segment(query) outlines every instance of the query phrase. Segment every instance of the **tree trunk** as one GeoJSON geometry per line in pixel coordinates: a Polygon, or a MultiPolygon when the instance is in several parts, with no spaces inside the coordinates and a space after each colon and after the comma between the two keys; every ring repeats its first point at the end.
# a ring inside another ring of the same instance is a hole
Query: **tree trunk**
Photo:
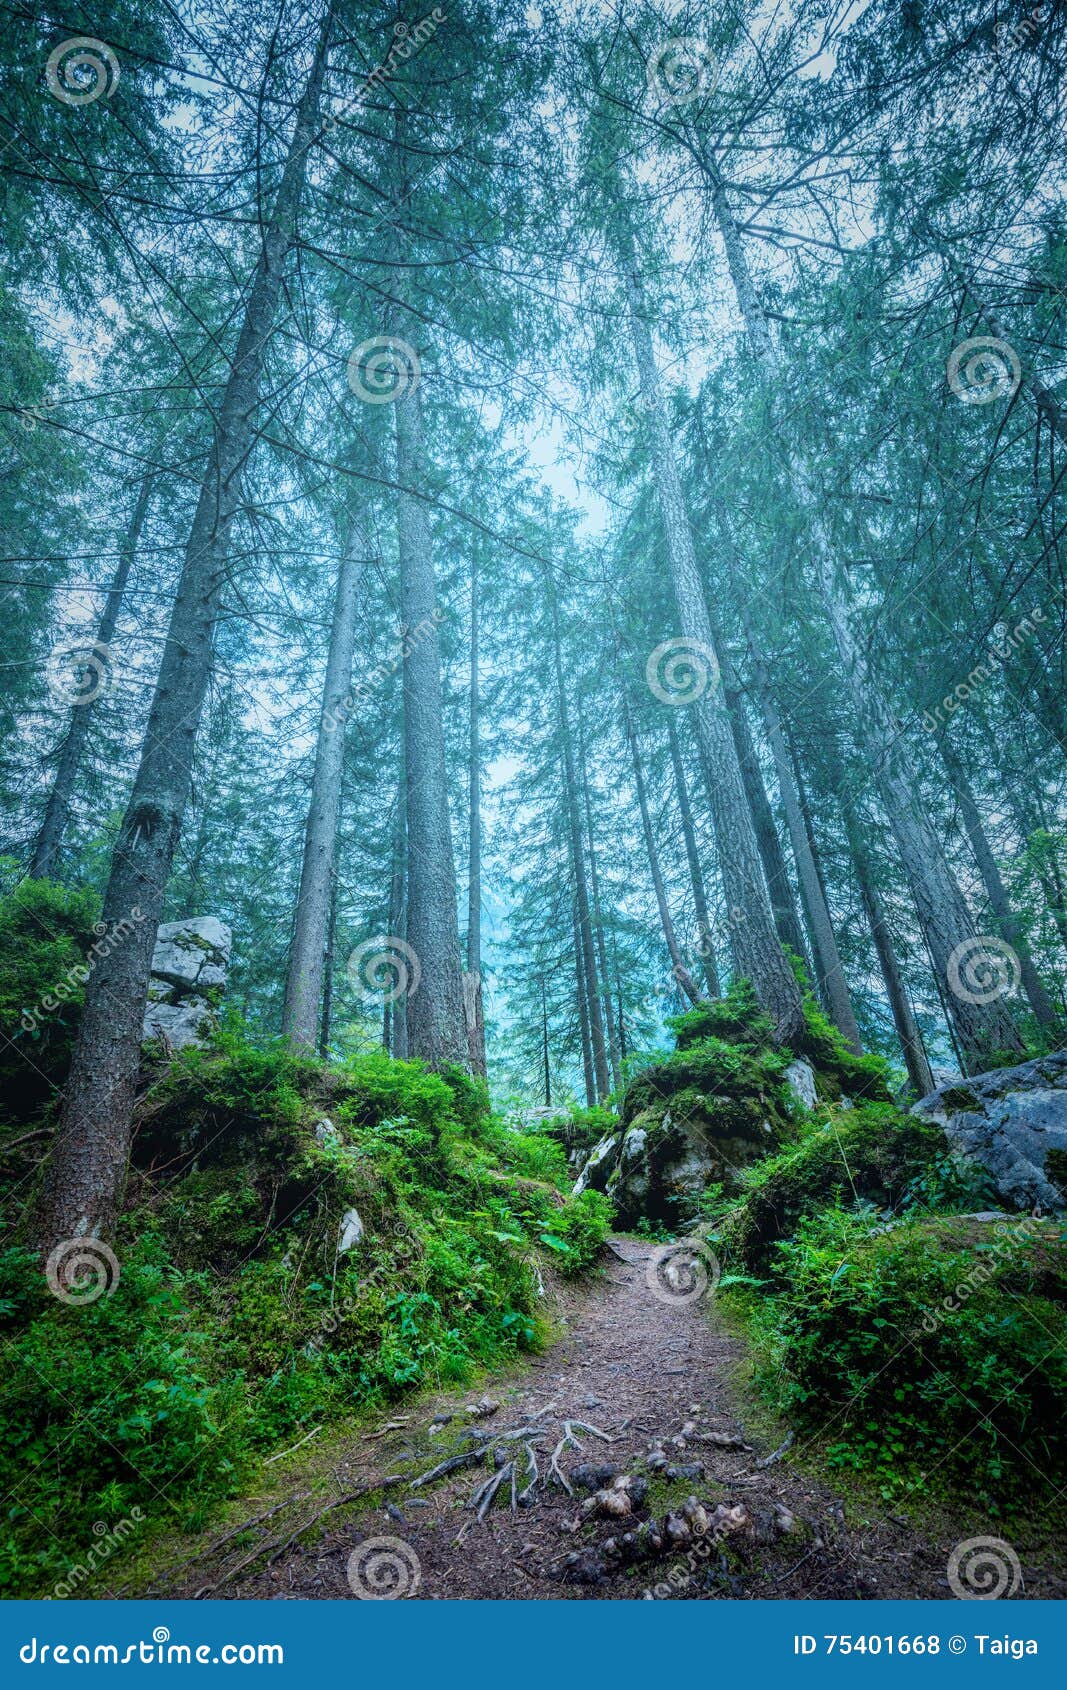
{"type": "MultiPolygon", "coordinates": [[[[100,696],[99,691],[85,701],[74,705],[69,725],[58,756],[55,775],[33,851],[28,873],[31,878],[54,877],[58,867],[63,835],[67,825],[92,721],[100,696]]],[[[109,647],[116,627],[129,575],[137,550],[150,498],[152,480],[146,475],[141,481],[115,571],[96,632],[96,648],[109,647]]]]}
{"type": "Polygon", "coordinates": [[[293,1050],[314,1049],[319,1013],[330,906],[330,893],[337,836],[348,698],[351,682],[361,561],[362,536],[353,523],[344,544],[338,574],[324,684],[293,937],[290,950],[282,1018],[283,1033],[293,1050]]]}
{"type": "Polygon", "coordinates": [[[335,853],[330,872],[330,887],[329,908],[324,961],[322,1003],[319,1038],[319,1055],[324,1062],[328,1057],[332,1025],[333,980],[337,910],[338,866],[335,853]]]}
{"type": "Polygon", "coordinates": [[[541,999],[541,1033],[543,1074],[545,1107],[550,1108],[552,1103],[548,1026],[547,997],[545,978],[542,974],[540,981],[541,999]]]}
{"type": "MultiPolygon", "coordinates": [[[[409,1053],[436,1068],[451,1062],[470,1067],[463,1003],[454,858],[450,823],[435,579],[427,505],[409,489],[427,485],[421,390],[414,384],[395,402],[399,501],[399,544],[402,618],[405,638],[403,674],[407,839],[407,942],[419,960],[419,982],[405,997],[409,1053]]],[[[393,314],[392,333],[401,340],[414,319],[400,306],[393,314]]]]}
{"type": "Polygon", "coordinates": [[[479,654],[480,620],[479,578],[476,552],[472,548],[470,577],[471,597],[471,631],[469,693],[468,844],[468,906],[466,968],[463,983],[465,1015],[471,1071],[484,1078],[487,1073],[484,1030],[481,948],[481,778],[479,654]]]}
{"type": "Polygon", "coordinates": [[[592,910],[598,967],[603,1000],[612,1088],[617,1091],[622,1083],[617,1034],[614,1019],[600,898],[600,891],[590,788],[587,768],[584,725],[580,700],[578,706],[579,750],[579,769],[584,802],[584,812],[589,861],[592,910]]]}
{"type": "Polygon", "coordinates": [[[878,958],[898,1038],[909,1078],[917,1097],[926,1097],[934,1088],[934,1081],[920,1031],[904,986],[890,932],[876,887],[869,856],[858,827],[846,814],[844,822],[866,917],[878,958]]]}
{"type": "Polygon", "coordinates": [[[674,775],[676,793],[693,895],[695,920],[700,937],[698,948],[709,995],[717,999],[722,993],[716,964],[706,892],[697,844],[678,732],[673,717],[668,717],[668,737],[674,775]]]}
{"type": "Polygon", "coordinates": [[[564,800],[574,875],[578,932],[588,1017],[588,1025],[595,1087],[594,1100],[599,1101],[608,1095],[611,1085],[608,1068],[600,992],[598,986],[591,915],[585,865],[576,768],[562,657],[559,612],[554,578],[547,564],[544,573],[550,614],[563,770],[564,800]]]}
{"type": "Polygon", "coordinates": [[[652,826],[642,763],[628,703],[624,695],[623,702],[625,733],[632,760],[642,828],[662,930],[671,961],[671,971],[680,988],[692,1005],[701,1001],[701,995],[685,963],[677,938],[668,903],[652,826]]]}
{"type": "Polygon", "coordinates": [[[583,943],[576,903],[572,909],[575,953],[576,990],[583,1074],[587,1107],[593,1107],[598,1100],[594,1072],[583,943]]]}
{"type": "Polygon", "coordinates": [[[253,446],[263,360],[281,297],[285,261],[292,244],[310,149],[315,140],[333,11],[323,23],[308,83],[298,106],[294,132],[271,213],[265,224],[261,249],[227,383],[218,409],[211,452],[191,529],[135,781],[114,852],[102,916],[112,938],[87,980],[85,1002],[54,1147],[36,1215],[37,1243],[46,1256],[61,1241],[110,1231],[124,1186],[151,960],[166,887],[189,792],[194,742],[211,673],[214,634],[226,573],[229,534],[239,505],[243,472],[253,446]]]}
{"type": "MultiPolygon", "coordinates": [[[[742,919],[731,923],[731,949],[737,974],[750,979],[760,1006],[770,1015],[778,1042],[786,1044],[803,1034],[804,1022],[800,991],[777,935],[727,710],[715,684],[695,702],[697,731],[710,776],[710,796],[718,859],[728,906],[740,910],[742,919]]],[[[638,271],[634,240],[622,202],[623,224],[621,248],[631,334],[643,396],[651,430],[655,477],[680,627],[707,664],[720,663],[697,567],[693,540],[663,404],[643,288],[638,271]]]]}
{"type": "Polygon", "coordinates": [[[808,836],[781,723],[770,687],[770,679],[747,612],[744,618],[757,693],[773,761],[813,943],[819,957],[825,1001],[832,1020],[853,1054],[862,1054],[862,1043],[855,1017],[826,899],[808,836]]]}
{"type": "Polygon", "coordinates": [[[958,802],[965,829],[997,924],[997,931],[1013,950],[1018,960],[1021,983],[1039,1024],[1049,1032],[1056,1033],[1059,1027],[1059,1018],[1032,960],[1023,931],[1011,908],[1009,897],[981,819],[976,800],[960,757],[943,733],[938,740],[939,750],[958,802]]]}
{"type": "MultiPolygon", "coordinates": [[[[967,1063],[975,1070],[1023,1052],[1016,1024],[996,984],[989,985],[989,975],[996,972],[996,959],[978,935],[965,900],[942,849],[938,834],[918,796],[918,781],[899,726],[872,675],[864,642],[854,626],[848,585],[834,559],[808,468],[794,451],[784,450],[784,463],[796,503],[806,518],[817,591],[835,640],[860,735],[896,839],[940,989],[942,980],[949,984],[948,1009],[967,1063]]],[[[781,376],[765,315],[759,304],[740,237],[716,169],[704,162],[712,180],[712,201],[724,243],[730,273],[750,344],[765,375],[768,394],[773,394],[781,376]]]]}
{"type": "MultiPolygon", "coordinates": [[[[406,848],[404,791],[406,784],[402,776],[398,795],[395,826],[393,832],[389,898],[389,932],[402,940],[406,939],[407,926],[406,907],[406,878],[405,874],[406,848]]],[[[408,1051],[406,1014],[402,1000],[393,1001],[387,993],[383,1009],[383,1044],[388,1053],[398,1060],[407,1059],[408,1051]]]]}

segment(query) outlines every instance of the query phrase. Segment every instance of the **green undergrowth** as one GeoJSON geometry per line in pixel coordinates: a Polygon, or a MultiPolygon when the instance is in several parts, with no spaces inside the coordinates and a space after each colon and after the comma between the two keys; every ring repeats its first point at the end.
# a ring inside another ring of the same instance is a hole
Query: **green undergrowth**
{"type": "Polygon", "coordinates": [[[814,1442],[828,1466],[865,1475],[886,1499],[964,1493],[995,1515],[1011,1514],[1022,1495],[1051,1497],[1067,1476],[1061,1405],[1067,1382],[1067,1285],[1061,1224],[1025,1216],[979,1217],[993,1212],[995,1199],[980,1173],[951,1155],[941,1130],[879,1102],[820,1109],[798,1127],[795,1142],[745,1172],[742,1194],[710,1205],[711,1240],[724,1268],[719,1293],[755,1345],[757,1386],[767,1402],[814,1442]]]}
{"type": "Polygon", "coordinates": [[[378,1052],[332,1068],[226,1034],[213,1052],[188,1052],[155,1084],[141,1104],[125,1208],[112,1245],[121,1271],[107,1293],[76,1307],[54,1297],[33,1255],[17,1246],[0,1254],[0,1325],[6,1362],[0,1385],[0,1484],[8,1495],[0,1583],[9,1593],[46,1589],[118,1522],[140,1519],[193,1530],[248,1481],[263,1456],[326,1421],[379,1408],[410,1390],[459,1383],[542,1343],[546,1331],[539,1286],[547,1269],[578,1274],[592,1262],[609,1227],[610,1206],[594,1192],[572,1200],[563,1148],[542,1135],[509,1131],[491,1114],[484,1088],[459,1071],[439,1075],[378,1052]],[[337,1244],[344,1227],[362,1236],[341,1256],[337,1244]]]}

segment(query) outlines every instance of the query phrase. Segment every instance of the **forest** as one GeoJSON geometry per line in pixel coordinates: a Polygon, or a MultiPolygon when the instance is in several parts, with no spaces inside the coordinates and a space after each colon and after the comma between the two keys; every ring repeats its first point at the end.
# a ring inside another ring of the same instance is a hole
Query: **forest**
{"type": "Polygon", "coordinates": [[[442,0],[4,0],[0,12],[0,588],[7,631],[0,671],[0,1593],[14,1596],[425,1599],[1045,1598],[1065,1592],[1067,1317],[1067,396],[1066,11],[1058,0],[442,0]]]}

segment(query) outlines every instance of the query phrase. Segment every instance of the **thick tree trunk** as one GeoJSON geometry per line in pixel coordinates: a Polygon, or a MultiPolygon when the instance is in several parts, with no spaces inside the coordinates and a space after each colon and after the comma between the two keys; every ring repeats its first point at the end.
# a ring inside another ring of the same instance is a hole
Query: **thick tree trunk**
{"type": "Polygon", "coordinates": [[[671,971],[680,988],[690,1003],[695,1005],[701,998],[700,992],[687,967],[679,944],[670,912],[651,820],[643,768],[628,702],[624,695],[623,704],[625,733],[633,764],[635,784],[645,844],[661,926],[671,962],[671,971]]]}
{"type": "Polygon", "coordinates": [[[977,803],[962,761],[945,735],[941,735],[938,742],[939,750],[958,802],[965,829],[983,882],[999,934],[1013,950],[1018,960],[1021,983],[1039,1024],[1054,1034],[1059,1028],[1059,1018],[1032,960],[1023,931],[1011,907],[1007,891],[983,825],[977,803]]]}
{"type": "MultiPolygon", "coordinates": [[[[63,836],[67,825],[93,717],[101,695],[97,694],[72,708],[71,719],[58,756],[54,778],[39,831],[36,837],[28,873],[31,878],[55,877],[58,868],[63,836]]],[[[114,574],[96,632],[96,648],[109,647],[117,624],[129,575],[137,550],[150,498],[152,480],[146,475],[140,483],[114,574]]]]}
{"type": "Polygon", "coordinates": [[[476,552],[472,550],[470,579],[471,587],[471,633],[469,695],[469,754],[468,787],[469,822],[468,841],[468,892],[466,970],[463,982],[465,1014],[471,1069],[474,1073],[484,1078],[487,1072],[484,1027],[481,946],[481,774],[479,644],[480,634],[480,587],[476,552]]]}
{"type": "Polygon", "coordinates": [[[551,570],[546,565],[544,573],[550,615],[562,759],[564,802],[572,859],[580,952],[586,1000],[596,1102],[607,1096],[611,1087],[607,1058],[601,998],[598,983],[588,885],[586,875],[575,756],[563,665],[559,613],[555,583],[551,570]]]}
{"type": "MultiPolygon", "coordinates": [[[[407,839],[407,940],[419,962],[418,988],[405,996],[409,1054],[436,1068],[451,1062],[470,1067],[461,975],[455,871],[449,809],[435,575],[426,502],[410,491],[428,483],[421,392],[416,384],[395,402],[399,499],[399,544],[402,618],[404,629],[404,721],[407,839]]],[[[400,339],[413,332],[411,315],[400,306],[393,314],[392,333],[400,339]]]]}
{"type": "MultiPolygon", "coordinates": [[[[718,860],[728,906],[741,914],[731,925],[731,950],[737,974],[750,979],[760,1006],[770,1015],[778,1042],[785,1044],[801,1035],[804,1023],[800,992],[776,931],[728,714],[718,686],[713,683],[694,704],[697,728],[710,779],[710,796],[718,860]]],[[[656,482],[679,624],[706,664],[720,664],[697,566],[693,540],[665,412],[633,237],[621,205],[624,219],[621,243],[631,337],[651,433],[656,482]]]]}
{"type": "Polygon", "coordinates": [[[694,903],[694,913],[699,939],[699,952],[709,995],[715,999],[722,994],[716,963],[706,891],[696,837],[678,732],[673,718],[668,718],[668,736],[678,805],[694,903]]]}
{"type": "Polygon", "coordinates": [[[46,1256],[61,1241],[110,1231],[126,1178],[133,1106],[151,961],[166,886],[189,792],[194,744],[212,668],[213,638],[225,580],[229,535],[239,505],[243,471],[253,447],[263,359],[281,297],[284,265],[293,240],[309,153],[315,139],[332,13],[327,13],[307,86],[299,103],[292,141],[263,239],[230,372],[216,417],[212,447],[187,547],[135,781],[114,852],[102,917],[112,935],[133,931],[111,943],[88,977],[82,1017],[54,1147],[36,1217],[37,1243],[46,1256]]]}
{"type": "Polygon", "coordinates": [[[362,537],[353,523],[344,544],[338,574],[325,675],[293,937],[290,950],[282,1018],[283,1033],[292,1049],[314,1049],[321,994],[339,813],[348,696],[351,682],[361,564],[362,537]]]}
{"type": "MultiPolygon", "coordinates": [[[[919,798],[918,781],[899,726],[872,675],[865,644],[855,628],[848,584],[836,563],[819,508],[818,496],[805,462],[785,448],[784,461],[796,503],[806,519],[816,587],[835,640],[860,735],[896,839],[940,989],[943,981],[950,986],[946,1004],[967,1063],[975,1070],[1023,1051],[1016,1023],[998,988],[987,979],[997,960],[983,946],[966,903],[942,849],[938,834],[919,798]]],[[[744,250],[717,171],[705,161],[712,183],[712,201],[724,243],[728,265],[750,345],[764,373],[769,395],[774,393],[780,373],[766,318],[758,301],[744,250]]]]}

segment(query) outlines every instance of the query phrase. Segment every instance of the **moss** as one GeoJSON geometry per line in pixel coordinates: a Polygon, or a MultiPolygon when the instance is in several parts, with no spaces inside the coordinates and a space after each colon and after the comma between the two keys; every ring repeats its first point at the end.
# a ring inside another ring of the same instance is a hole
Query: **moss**
{"type": "Polygon", "coordinates": [[[965,1171],[951,1156],[942,1129],[901,1112],[890,1104],[870,1103],[844,1111],[839,1110],[808,1128],[799,1142],[761,1163],[747,1175],[749,1188],[722,1220],[722,1235],[734,1259],[749,1273],[774,1270],[777,1243],[794,1235],[800,1223],[827,1206],[866,1207],[882,1211],[895,1210],[910,1203],[955,1203],[972,1208],[989,1200],[990,1192],[979,1176],[965,1171]]]}
{"type": "Polygon", "coordinates": [[[0,1315],[6,1342],[0,1408],[7,1439],[0,1453],[0,1486],[16,1494],[0,1543],[0,1588],[35,1590],[62,1576],[65,1546],[90,1538],[94,1520],[155,1509],[162,1493],[177,1522],[202,1523],[222,1498],[236,1493],[260,1455],[316,1424],[383,1403],[416,1386],[463,1381],[542,1341],[535,1261],[578,1273],[594,1259],[609,1225],[610,1206],[594,1192],[572,1202],[561,1146],[507,1129],[489,1113],[481,1086],[374,1053],[332,1068],[277,1047],[253,1048],[231,1030],[213,1051],[187,1051],[153,1087],[139,1109],[127,1202],[113,1244],[122,1272],[110,1295],[87,1307],[69,1308],[48,1294],[35,1259],[16,1250],[0,1260],[0,1315]],[[336,1253],[342,1217],[351,1208],[363,1221],[363,1236],[343,1257],[336,1253]],[[61,1476],[47,1457],[60,1444],[68,1451],[61,1476]]]}
{"type": "Polygon", "coordinates": [[[875,1230],[865,1217],[829,1211],[801,1227],[795,1240],[782,1248],[789,1270],[780,1295],[760,1301],[754,1319],[766,1345],[765,1387],[801,1427],[828,1430],[830,1463],[875,1474],[884,1495],[928,1489],[928,1474],[966,1484],[968,1493],[995,1515],[1032,1499],[1035,1469],[1054,1487],[1067,1476],[1067,1448],[1060,1411],[1067,1380],[1067,1277],[1058,1226],[1018,1217],[995,1227],[964,1217],[912,1218],[890,1230],[875,1230]]]}

